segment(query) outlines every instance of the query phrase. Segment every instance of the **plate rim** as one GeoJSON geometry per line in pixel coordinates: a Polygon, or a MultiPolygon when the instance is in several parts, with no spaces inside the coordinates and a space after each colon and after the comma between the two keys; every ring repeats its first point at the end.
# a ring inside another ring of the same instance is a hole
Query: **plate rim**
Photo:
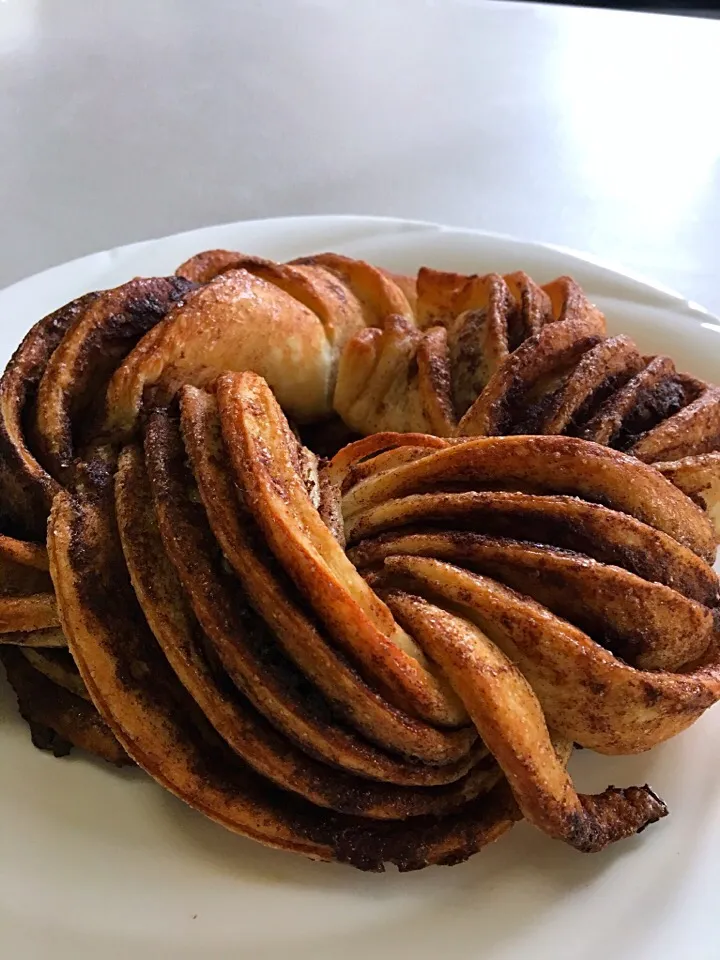
{"type": "Polygon", "coordinates": [[[304,224],[321,228],[323,223],[371,228],[375,227],[390,231],[397,229],[440,232],[522,245],[541,250],[547,250],[631,282],[638,293],[652,294],[662,299],[666,307],[686,313],[689,319],[714,321],[718,319],[710,310],[673,289],[632,270],[628,270],[602,257],[564,245],[481,228],[451,225],[428,220],[376,215],[332,213],[268,217],[234,220],[212,223],[97,250],[63,261],[22,277],[0,289],[0,298],[19,293],[25,285],[45,277],[49,278],[70,267],[76,269],[86,262],[105,257],[114,258],[126,252],[136,251],[165,242],[217,230],[254,229],[265,227],[280,227],[284,224],[299,226],[304,224]]]}
{"type": "MultiPolygon", "coordinates": [[[[283,224],[307,224],[321,233],[324,223],[382,229],[382,233],[388,235],[396,228],[435,231],[512,243],[541,250],[546,250],[581,262],[633,283],[642,301],[642,293],[651,294],[655,305],[670,309],[679,321],[690,319],[698,321],[714,319],[712,315],[675,292],[608,264],[591,256],[560,246],[481,229],[447,226],[427,221],[388,217],[360,216],[337,214],[325,215],[318,214],[309,216],[273,217],[234,221],[195,228],[155,238],[137,241],[78,257],[47,268],[17,281],[0,291],[0,301],[20,288],[42,282],[43,277],[67,269],[82,270],[85,262],[90,269],[93,259],[116,256],[125,251],[135,251],[178,238],[190,237],[220,229],[250,229],[265,225],[281,230],[283,224]]],[[[143,940],[138,946],[139,954],[151,956],[154,949],[162,945],[143,940]]],[[[46,933],[48,946],[53,943],[53,929],[49,928],[46,933]]],[[[67,945],[64,939],[59,948],[73,950],[73,944],[67,945]]],[[[207,956],[215,956],[214,947],[207,947],[207,956]]],[[[40,956],[34,952],[27,955],[27,960],[40,956]]],[[[243,951],[243,942],[238,942],[236,950],[243,951]]],[[[25,952],[16,959],[25,960],[25,952]]],[[[298,946],[301,951],[304,945],[302,939],[298,946]]],[[[77,956],[86,957],[84,949],[77,956]]],[[[0,922],[0,935],[5,927],[0,922]]],[[[685,745],[685,751],[691,751],[691,747],[685,745]]],[[[203,949],[200,943],[195,949],[203,949]]]]}

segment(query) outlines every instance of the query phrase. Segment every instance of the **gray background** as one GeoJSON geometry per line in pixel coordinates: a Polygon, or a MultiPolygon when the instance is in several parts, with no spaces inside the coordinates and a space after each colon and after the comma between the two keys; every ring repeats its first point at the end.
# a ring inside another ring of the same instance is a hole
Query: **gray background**
{"type": "Polygon", "coordinates": [[[718,119],[720,24],[716,21],[559,7],[452,0],[251,1],[247,0],[0,0],[0,285],[86,252],[211,223],[251,217],[328,212],[386,214],[490,229],[577,248],[676,289],[720,313],[720,123],[718,119]]]}

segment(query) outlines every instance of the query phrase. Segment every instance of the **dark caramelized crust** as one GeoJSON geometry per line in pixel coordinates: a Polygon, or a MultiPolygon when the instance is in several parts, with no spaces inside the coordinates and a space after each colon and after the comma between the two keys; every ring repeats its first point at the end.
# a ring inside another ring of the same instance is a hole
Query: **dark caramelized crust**
{"type": "Polygon", "coordinates": [[[118,365],[147,331],[153,328],[182,297],[193,288],[193,284],[179,278],[137,279],[100,295],[78,316],[48,360],[38,387],[32,430],[39,459],[50,475],[67,487],[74,484],[74,462],[78,454],[95,440],[105,418],[104,399],[108,382],[118,365]]]}
{"type": "Polygon", "coordinates": [[[0,649],[0,658],[5,668],[8,680],[16,694],[21,715],[30,727],[33,742],[38,748],[50,750],[57,756],[65,756],[73,746],[86,750],[114,764],[123,765],[131,762],[127,755],[91,704],[55,683],[33,667],[19,649],[4,647],[0,649]]]}
{"type": "Polygon", "coordinates": [[[71,468],[77,442],[89,442],[102,414],[104,387],[109,375],[142,335],[162,318],[172,304],[194,285],[180,278],[136,280],[115,289],[86,295],[35,324],[9,362],[0,382],[0,491],[6,527],[16,534],[43,541],[46,517],[60,482],[71,481],[71,468]]]}
{"type": "Polygon", "coordinates": [[[17,535],[40,541],[44,539],[46,520],[53,496],[60,487],[45,471],[27,445],[26,428],[32,421],[36,393],[47,363],[69,328],[101,295],[92,292],[76,300],[41,320],[30,330],[9,362],[0,381],[0,492],[2,496],[2,515],[8,528],[17,535]]]}

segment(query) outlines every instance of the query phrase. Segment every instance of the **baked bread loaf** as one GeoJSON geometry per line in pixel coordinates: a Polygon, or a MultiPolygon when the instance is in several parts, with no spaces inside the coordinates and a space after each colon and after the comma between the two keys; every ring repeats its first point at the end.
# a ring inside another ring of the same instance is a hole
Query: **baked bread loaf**
{"type": "Polygon", "coordinates": [[[645,786],[579,795],[564,769],[574,742],[606,754],[644,751],[687,727],[720,696],[714,527],[697,501],[713,502],[716,450],[714,390],[673,372],[664,360],[641,358],[626,338],[607,338],[602,316],[567,277],[540,289],[526,276],[468,278],[422,270],[416,281],[329,253],[283,265],[213,250],[184,263],[175,278],[140,280],[81,298],[36,325],[16,352],[0,384],[0,498],[5,536],[1,538],[0,655],[37,743],[62,754],[74,743],[117,763],[135,762],[184,800],[224,825],[268,844],[373,870],[390,861],[404,870],[465,859],[524,816],[550,835],[588,852],[636,832],[666,813],[663,803],[645,786]],[[355,433],[375,433],[322,460],[298,440],[296,428],[335,437],[337,413],[355,433]]]}
{"type": "Polygon", "coordinates": [[[604,319],[575,282],[565,276],[541,287],[525,274],[469,276],[421,268],[416,278],[401,277],[334,254],[323,254],[280,266],[226,251],[209,251],[181,265],[177,274],[204,283],[237,268],[253,271],[312,308],[326,325],[337,369],[331,405],[349,427],[362,435],[388,430],[423,432],[445,437],[520,434],[562,434],[587,438],[654,463],[683,491],[708,511],[720,535],[720,389],[678,372],[669,357],[643,357],[629,338],[607,336],[604,319]],[[306,276],[330,275],[341,284],[339,297],[321,293],[325,311],[303,289],[306,276]],[[328,313],[343,318],[341,335],[325,319],[328,313]],[[337,303],[349,296],[352,306],[339,313],[337,303]]]}

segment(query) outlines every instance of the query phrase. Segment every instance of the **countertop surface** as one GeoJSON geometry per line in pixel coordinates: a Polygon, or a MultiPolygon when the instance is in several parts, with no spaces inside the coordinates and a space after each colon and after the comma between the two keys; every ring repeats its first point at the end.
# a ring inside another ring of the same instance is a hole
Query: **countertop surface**
{"type": "Polygon", "coordinates": [[[216,222],[289,214],[355,213],[410,217],[498,231],[578,249],[670,287],[720,314],[720,124],[718,120],[720,21],[512,3],[408,0],[231,2],[227,0],[126,0],[114,4],[80,0],[0,0],[0,285],[87,252],[216,222]]]}

